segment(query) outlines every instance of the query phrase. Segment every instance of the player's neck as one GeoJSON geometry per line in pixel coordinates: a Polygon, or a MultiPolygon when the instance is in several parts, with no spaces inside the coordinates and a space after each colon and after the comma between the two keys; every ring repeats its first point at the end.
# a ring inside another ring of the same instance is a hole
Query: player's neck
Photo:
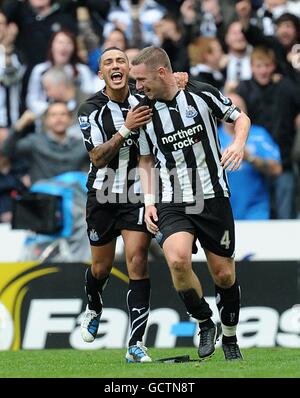
{"type": "Polygon", "coordinates": [[[166,101],[171,101],[176,95],[178,91],[179,90],[175,79],[173,75],[170,75],[168,79],[165,80],[163,90],[163,97],[162,99],[166,101]]]}
{"type": "Polygon", "coordinates": [[[120,89],[115,89],[115,90],[109,87],[106,87],[105,92],[108,97],[112,100],[118,102],[124,102],[128,95],[129,90],[128,86],[126,86],[120,89]]]}

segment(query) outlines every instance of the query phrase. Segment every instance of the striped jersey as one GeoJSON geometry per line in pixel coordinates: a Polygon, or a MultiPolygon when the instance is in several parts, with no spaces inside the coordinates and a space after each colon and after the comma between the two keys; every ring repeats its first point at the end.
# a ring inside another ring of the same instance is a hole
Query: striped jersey
{"type": "MultiPolygon", "coordinates": [[[[78,111],[78,119],[84,142],[87,151],[91,151],[95,147],[111,139],[117,132],[124,123],[129,109],[137,105],[142,97],[138,94],[134,95],[130,93],[124,102],[122,103],[111,100],[103,90],[98,92],[86,100],[80,107],[78,111]]],[[[140,193],[140,185],[138,173],[136,168],[139,154],[145,154],[149,153],[149,147],[145,138],[141,138],[138,131],[132,131],[115,157],[105,167],[97,168],[91,162],[87,183],[87,188],[91,190],[95,189],[99,191],[104,190],[117,195],[127,193],[131,187],[135,193],[140,193]],[[146,146],[146,151],[142,149],[146,146]]]]}
{"type": "Polygon", "coordinates": [[[152,120],[141,134],[145,136],[156,159],[156,167],[158,171],[159,197],[162,202],[194,202],[200,192],[204,194],[204,199],[223,196],[229,196],[229,189],[225,172],[220,163],[221,155],[219,140],[217,134],[217,119],[233,123],[240,115],[240,110],[234,106],[229,98],[225,97],[215,88],[208,84],[193,81],[188,84],[185,90],[178,91],[175,97],[170,101],[155,100],[150,102],[153,112],[152,120]]]}

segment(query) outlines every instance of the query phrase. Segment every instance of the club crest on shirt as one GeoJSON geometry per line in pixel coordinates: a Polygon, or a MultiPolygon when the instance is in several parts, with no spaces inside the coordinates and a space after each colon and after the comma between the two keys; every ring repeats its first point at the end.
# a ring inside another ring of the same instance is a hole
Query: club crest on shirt
{"type": "Polygon", "coordinates": [[[89,128],[90,126],[90,124],[88,120],[88,116],[79,116],[78,121],[79,119],[79,122],[80,128],[84,130],[89,128]]]}
{"type": "Polygon", "coordinates": [[[89,235],[91,241],[95,242],[99,240],[99,237],[97,231],[95,229],[91,229],[93,230],[90,230],[89,235]]]}
{"type": "Polygon", "coordinates": [[[189,105],[186,110],[186,117],[189,118],[195,118],[198,114],[197,110],[191,105],[189,105]]]}

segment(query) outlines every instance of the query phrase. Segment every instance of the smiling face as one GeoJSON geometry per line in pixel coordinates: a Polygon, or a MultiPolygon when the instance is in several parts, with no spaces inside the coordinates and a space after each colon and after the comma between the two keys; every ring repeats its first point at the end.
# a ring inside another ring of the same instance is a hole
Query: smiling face
{"type": "Polygon", "coordinates": [[[101,57],[100,64],[100,69],[98,73],[99,77],[105,81],[106,85],[106,90],[118,90],[122,89],[127,86],[128,80],[129,69],[129,65],[128,60],[124,52],[116,49],[106,51],[101,57]]]}
{"type": "Polygon", "coordinates": [[[165,97],[163,95],[164,88],[161,80],[159,76],[159,70],[155,71],[149,70],[145,64],[141,62],[141,64],[131,66],[130,73],[133,78],[136,82],[136,89],[139,91],[143,91],[144,93],[149,99],[161,98],[165,97]]]}

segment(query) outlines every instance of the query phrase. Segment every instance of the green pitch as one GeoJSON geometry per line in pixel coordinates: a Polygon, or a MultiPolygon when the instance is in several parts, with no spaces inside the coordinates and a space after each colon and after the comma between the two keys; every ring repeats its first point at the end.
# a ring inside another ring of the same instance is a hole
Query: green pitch
{"type": "MultiPolygon", "coordinates": [[[[244,357],[244,361],[237,361],[229,362],[224,360],[222,349],[217,349],[215,355],[210,359],[200,362],[196,361],[185,363],[162,363],[126,364],[124,357],[125,349],[105,349],[93,351],[65,350],[40,350],[32,351],[28,350],[16,351],[0,351],[0,378],[127,378],[239,378],[300,378],[300,349],[274,348],[252,348],[242,350],[244,357]]],[[[150,348],[149,353],[153,360],[161,358],[187,354],[193,359],[197,359],[196,348],[158,349],[150,348]]]]}

